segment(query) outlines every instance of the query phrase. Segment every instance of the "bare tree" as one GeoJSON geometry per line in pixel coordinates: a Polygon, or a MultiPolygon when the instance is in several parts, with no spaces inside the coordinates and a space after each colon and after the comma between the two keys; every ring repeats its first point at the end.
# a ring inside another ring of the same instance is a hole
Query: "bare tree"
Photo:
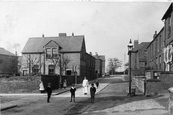
{"type": "Polygon", "coordinates": [[[115,74],[116,70],[120,67],[121,67],[122,63],[118,58],[109,58],[108,61],[108,68],[107,68],[109,72],[109,73],[114,74],[115,74]]]}
{"type": "Polygon", "coordinates": [[[26,60],[24,61],[28,61],[27,62],[29,69],[29,75],[33,74],[33,71],[30,70],[33,69],[34,65],[39,65],[42,66],[42,64],[40,65],[40,61],[38,57],[38,54],[26,54],[24,55],[26,60]]]}
{"type": "Polygon", "coordinates": [[[68,63],[71,61],[69,57],[67,56],[63,56],[62,59],[63,60],[62,63],[62,71],[66,71],[66,70],[68,67],[68,63]]]}

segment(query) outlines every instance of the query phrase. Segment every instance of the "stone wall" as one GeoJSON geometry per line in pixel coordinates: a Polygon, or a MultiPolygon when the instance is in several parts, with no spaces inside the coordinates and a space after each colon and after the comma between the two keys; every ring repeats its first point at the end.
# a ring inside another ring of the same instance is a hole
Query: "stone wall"
{"type": "Polygon", "coordinates": [[[159,93],[162,91],[163,91],[163,86],[161,81],[159,80],[147,80],[146,85],[146,95],[150,95],[154,94],[159,93]]]}
{"type": "Polygon", "coordinates": [[[146,95],[154,94],[156,93],[160,93],[164,91],[168,90],[168,88],[173,87],[173,72],[161,72],[159,76],[157,77],[160,79],[150,79],[146,80],[146,87],[145,85],[144,78],[139,77],[135,77],[135,79],[133,79],[133,81],[140,91],[144,93],[146,88],[146,95]]]}
{"type": "Polygon", "coordinates": [[[136,77],[132,79],[132,80],[138,89],[143,93],[145,93],[145,88],[144,84],[145,80],[144,82],[145,78],[146,77],[140,76],[142,77],[136,77]]]}

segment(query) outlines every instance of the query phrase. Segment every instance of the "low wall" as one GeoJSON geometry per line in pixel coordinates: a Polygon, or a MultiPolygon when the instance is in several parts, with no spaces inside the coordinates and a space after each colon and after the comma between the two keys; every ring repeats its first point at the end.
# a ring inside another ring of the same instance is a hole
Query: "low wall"
{"type": "Polygon", "coordinates": [[[67,84],[67,86],[74,84],[75,84],[75,76],[62,76],[62,83],[66,78],[67,84]]]}
{"type": "Polygon", "coordinates": [[[146,95],[152,95],[150,94],[161,93],[159,92],[163,91],[163,86],[161,81],[156,79],[155,80],[153,79],[149,79],[151,80],[147,80],[146,83],[146,95]]]}
{"type": "Polygon", "coordinates": [[[146,90],[146,95],[149,95],[155,93],[160,93],[166,90],[168,90],[168,88],[173,87],[173,72],[161,72],[159,76],[157,77],[160,79],[150,79],[146,80],[146,87],[145,84],[144,80],[140,79],[142,78],[136,77],[134,81],[136,86],[137,86],[140,91],[145,92],[145,88],[146,90]],[[143,87],[144,85],[144,89],[143,87]]]}
{"type": "Polygon", "coordinates": [[[44,88],[46,88],[49,82],[50,83],[51,83],[52,90],[53,89],[58,89],[59,87],[59,81],[60,77],[56,75],[41,75],[41,79],[43,83],[44,88]]]}
{"type": "Polygon", "coordinates": [[[137,86],[139,90],[143,93],[145,93],[145,83],[144,85],[145,81],[145,77],[141,76],[137,76],[139,77],[135,77],[132,79],[134,83],[136,86],[136,88],[137,86]]]}

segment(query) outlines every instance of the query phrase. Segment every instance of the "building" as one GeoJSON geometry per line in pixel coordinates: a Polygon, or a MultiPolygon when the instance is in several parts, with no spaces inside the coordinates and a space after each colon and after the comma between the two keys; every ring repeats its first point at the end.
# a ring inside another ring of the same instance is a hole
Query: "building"
{"type": "Polygon", "coordinates": [[[173,53],[173,47],[172,49],[173,45],[172,47],[173,43],[173,37],[172,32],[173,34],[172,30],[173,32],[173,8],[172,10],[173,6],[173,3],[171,3],[171,4],[165,13],[162,18],[162,21],[164,21],[164,38],[163,42],[164,46],[163,53],[164,51],[164,63],[165,65],[164,70],[167,71],[173,71],[172,57],[173,53]]]}
{"type": "Polygon", "coordinates": [[[147,65],[148,69],[153,70],[164,71],[164,66],[163,57],[164,59],[163,55],[164,57],[163,53],[164,45],[163,43],[164,39],[164,29],[163,27],[157,35],[157,31],[156,30],[154,36],[153,34],[153,39],[150,43],[147,48],[147,65]]]}
{"type": "Polygon", "coordinates": [[[94,63],[95,63],[94,59],[95,58],[90,56],[86,53],[85,40],[83,35],[76,35],[76,37],[73,33],[72,36],[67,36],[66,33],[60,33],[58,37],[43,37],[45,36],[39,37],[29,38],[22,52],[22,60],[23,64],[22,65],[22,69],[23,75],[31,74],[35,74],[54,75],[54,74],[61,75],[72,75],[77,74],[77,76],[83,77],[87,75],[86,69],[92,73],[90,74],[93,74],[93,70],[95,70],[94,63]]]}
{"type": "Polygon", "coordinates": [[[18,71],[17,67],[18,61],[18,56],[17,56],[3,48],[0,48],[0,75],[2,76],[6,76],[16,74],[18,71]]]}
{"type": "Polygon", "coordinates": [[[96,55],[92,55],[95,57],[96,61],[95,66],[95,71],[97,75],[97,77],[102,77],[102,75],[105,75],[105,56],[103,55],[98,55],[97,51],[95,54],[96,55]]]}
{"type": "Polygon", "coordinates": [[[96,59],[90,54],[86,53],[86,73],[83,75],[86,75],[88,79],[88,80],[92,80],[97,78],[97,76],[95,72],[95,67],[96,59]]]}
{"type": "Polygon", "coordinates": [[[134,40],[134,46],[133,51],[135,52],[131,54],[131,67],[132,75],[137,76],[143,75],[145,74],[145,70],[147,67],[147,51],[146,49],[149,43],[150,42],[141,42],[139,45],[138,40],[134,40]]]}

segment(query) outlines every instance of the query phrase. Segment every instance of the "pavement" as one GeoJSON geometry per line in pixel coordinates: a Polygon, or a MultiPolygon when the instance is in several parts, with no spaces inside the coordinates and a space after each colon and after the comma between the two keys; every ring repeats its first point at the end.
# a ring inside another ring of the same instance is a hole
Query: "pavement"
{"type": "MultiPolygon", "coordinates": [[[[28,99],[30,98],[24,98],[22,99],[16,100],[3,103],[0,103],[0,111],[2,111],[16,107],[22,105],[26,103],[28,103],[28,101],[32,102],[33,101],[32,99],[34,98],[28,99]]],[[[31,96],[35,96],[35,98],[42,96],[44,97],[48,95],[45,93],[20,93],[18,94],[0,94],[0,96],[19,96],[23,97],[27,96],[25,97],[31,96]]],[[[69,91],[71,87],[72,86],[68,86],[68,87],[64,89],[65,88],[53,90],[52,92],[52,96],[56,96],[63,93],[68,92],[69,92],[69,91]]],[[[100,85],[101,87],[95,92],[97,93],[104,89],[108,84],[104,84],[100,85]]],[[[76,89],[78,89],[82,87],[82,84],[77,84],[75,85],[76,89]]],[[[94,79],[93,81],[89,81],[90,84],[96,81],[94,79]]],[[[102,79],[104,78],[100,78],[98,79],[102,79]]],[[[87,96],[89,96],[88,94],[87,96]]]]}

